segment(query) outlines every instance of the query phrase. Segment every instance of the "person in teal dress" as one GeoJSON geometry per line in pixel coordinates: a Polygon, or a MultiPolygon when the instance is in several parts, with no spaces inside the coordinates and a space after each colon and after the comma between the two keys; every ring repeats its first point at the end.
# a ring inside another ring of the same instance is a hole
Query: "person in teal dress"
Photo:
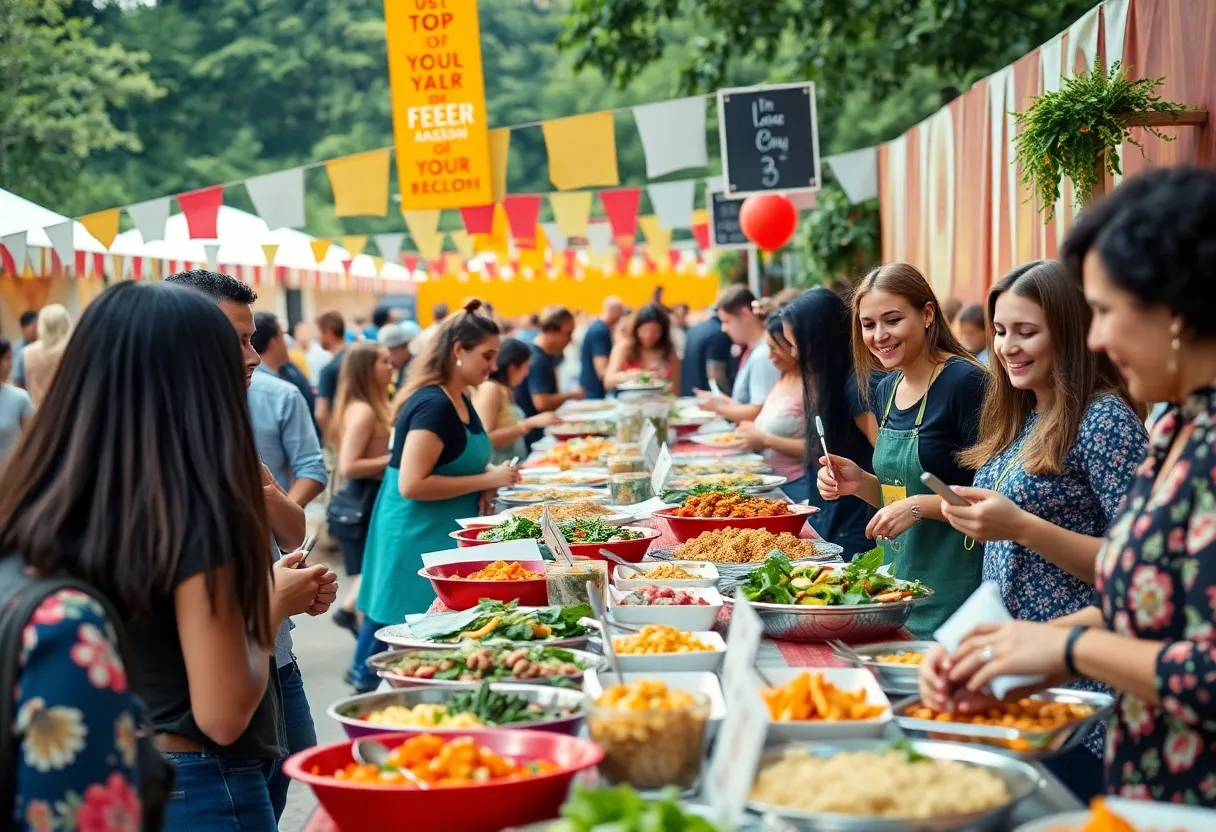
{"type": "Polygon", "coordinates": [[[422,554],[451,548],[450,532],[457,528],[456,519],[480,515],[493,504],[497,489],[518,482],[518,469],[508,466],[490,467],[492,444],[466,391],[484,383],[495,366],[501,338],[496,323],[480,311],[481,301],[471,300],[462,311],[446,319],[428,342],[425,353],[415,361],[405,387],[396,396],[396,417],[390,458],[375,502],[364,552],[363,578],[356,606],[365,615],[347,682],[360,691],[376,687],[376,673],[365,665],[368,658],[386,647],[374,637],[377,629],[404,621],[408,614],[425,612],[435,598],[429,582],[418,574],[422,554]]]}

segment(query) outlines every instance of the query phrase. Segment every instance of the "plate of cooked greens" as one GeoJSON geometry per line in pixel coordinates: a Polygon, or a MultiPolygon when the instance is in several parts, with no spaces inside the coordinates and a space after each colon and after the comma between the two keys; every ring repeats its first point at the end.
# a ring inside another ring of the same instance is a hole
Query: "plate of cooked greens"
{"type": "Polygon", "coordinates": [[[483,599],[477,606],[465,611],[428,614],[417,621],[386,626],[376,631],[376,639],[390,645],[401,647],[424,648],[455,645],[470,641],[493,646],[528,646],[538,644],[573,646],[585,644],[593,631],[580,621],[592,615],[589,605],[530,607],[519,607],[516,601],[505,602],[483,599]]]}

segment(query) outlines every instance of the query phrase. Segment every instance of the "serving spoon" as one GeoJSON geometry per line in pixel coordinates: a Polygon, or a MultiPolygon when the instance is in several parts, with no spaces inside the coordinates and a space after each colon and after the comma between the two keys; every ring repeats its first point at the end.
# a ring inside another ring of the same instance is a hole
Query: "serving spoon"
{"type": "Polygon", "coordinates": [[[376,766],[382,769],[388,768],[396,771],[421,790],[428,790],[431,786],[407,768],[393,766],[388,762],[391,751],[382,744],[373,740],[361,739],[353,743],[352,754],[357,762],[376,766]]]}

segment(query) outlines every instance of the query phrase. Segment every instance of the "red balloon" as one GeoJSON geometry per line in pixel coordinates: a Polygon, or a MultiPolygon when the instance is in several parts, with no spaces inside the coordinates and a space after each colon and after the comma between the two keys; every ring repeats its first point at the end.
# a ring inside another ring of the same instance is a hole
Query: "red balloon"
{"type": "Polygon", "coordinates": [[[750,241],[763,250],[770,252],[776,251],[786,245],[794,235],[798,220],[798,211],[792,202],[784,196],[776,194],[756,194],[745,199],[739,211],[739,221],[742,232],[750,241]]]}

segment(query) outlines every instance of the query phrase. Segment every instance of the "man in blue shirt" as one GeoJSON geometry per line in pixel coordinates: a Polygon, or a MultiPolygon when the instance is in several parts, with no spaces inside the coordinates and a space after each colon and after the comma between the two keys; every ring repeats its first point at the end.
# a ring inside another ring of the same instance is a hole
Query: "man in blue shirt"
{"type": "MultiPolygon", "coordinates": [[[[515,390],[516,402],[527,417],[543,412],[555,411],[568,400],[584,398],[585,392],[580,388],[564,393],[559,392],[557,369],[565,349],[571,343],[575,322],[573,314],[565,307],[555,306],[546,309],[540,320],[540,331],[531,345],[532,358],[527,377],[515,390]]],[[[529,447],[543,436],[543,428],[537,428],[530,432],[525,439],[529,447]]]]}
{"type": "Polygon", "coordinates": [[[263,367],[274,373],[279,378],[292,384],[299,391],[305,402],[319,442],[321,438],[320,430],[315,421],[315,397],[307,377],[291,360],[287,340],[278,317],[271,312],[256,312],[254,318],[254,333],[251,339],[252,345],[261,358],[263,367]]]}
{"type": "Polygon", "coordinates": [[[587,399],[603,399],[606,395],[603,379],[606,372],[613,345],[613,330],[622,317],[628,312],[624,304],[618,297],[610,296],[604,300],[600,317],[588,326],[583,338],[580,354],[579,384],[586,392],[587,399]]]}
{"type": "Polygon", "coordinates": [[[20,324],[22,336],[13,347],[13,369],[11,375],[11,380],[14,385],[24,388],[25,384],[24,359],[23,353],[25,346],[37,340],[37,322],[38,312],[34,310],[27,310],[20,316],[20,324]]]}

